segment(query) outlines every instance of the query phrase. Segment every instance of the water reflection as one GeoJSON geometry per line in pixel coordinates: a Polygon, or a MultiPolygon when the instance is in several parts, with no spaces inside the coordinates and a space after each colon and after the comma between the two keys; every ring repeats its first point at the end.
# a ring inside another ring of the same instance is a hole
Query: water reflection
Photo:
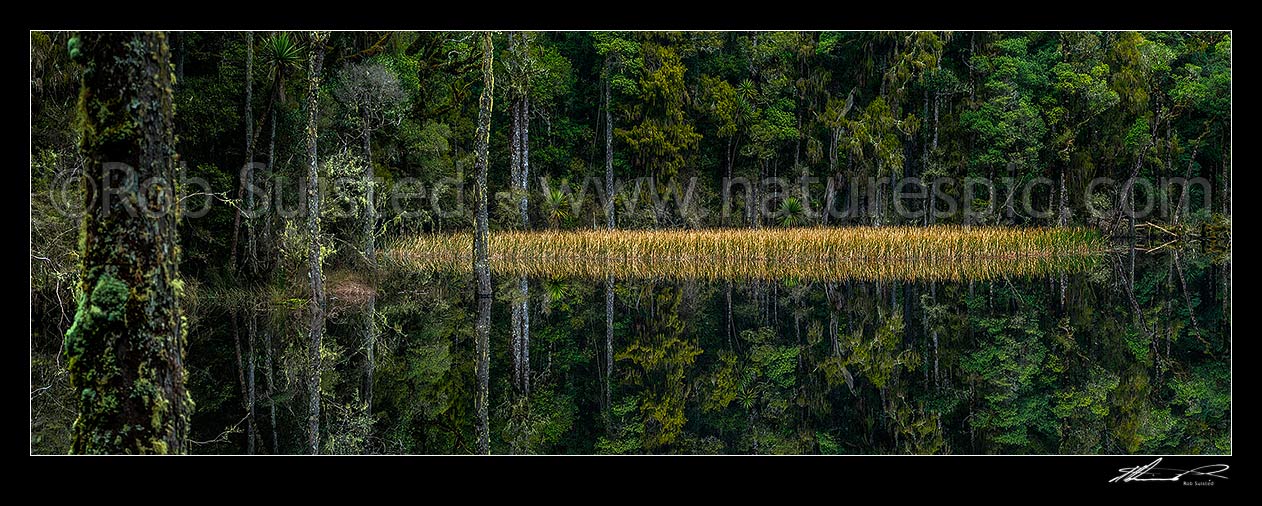
{"type": "Polygon", "coordinates": [[[690,279],[681,277],[539,276],[494,272],[494,297],[475,297],[475,277],[463,272],[396,272],[380,280],[379,294],[365,301],[330,301],[325,336],[318,350],[309,348],[308,312],[263,302],[250,311],[202,302],[190,334],[190,383],[198,401],[194,424],[195,452],[234,453],[256,452],[305,453],[318,443],[325,453],[1005,453],[1230,453],[1230,333],[1224,268],[1197,251],[1103,256],[1077,269],[965,279],[690,279]],[[220,323],[234,313],[245,322],[240,361],[235,358],[233,331],[220,323]],[[264,393],[253,395],[255,358],[262,357],[264,393]],[[316,397],[324,408],[312,419],[316,397]]]}

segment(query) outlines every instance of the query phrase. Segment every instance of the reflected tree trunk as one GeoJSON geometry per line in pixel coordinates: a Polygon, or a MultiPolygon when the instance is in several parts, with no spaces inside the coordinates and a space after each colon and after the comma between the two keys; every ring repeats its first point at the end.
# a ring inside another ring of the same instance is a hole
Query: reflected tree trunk
{"type": "Polygon", "coordinates": [[[373,410],[375,374],[375,344],[377,332],[375,324],[376,304],[376,297],[375,293],[366,300],[361,319],[362,331],[365,344],[365,362],[363,382],[361,388],[361,399],[365,404],[365,413],[371,417],[373,410]]]}
{"type": "Polygon", "coordinates": [[[254,454],[257,440],[255,409],[256,389],[256,370],[255,337],[257,330],[257,313],[256,308],[251,307],[249,322],[247,328],[247,373],[246,377],[247,393],[246,400],[248,419],[248,439],[247,454],[254,454]]]}
{"type": "Polygon", "coordinates": [[[512,349],[514,390],[520,393],[528,394],[530,387],[529,338],[529,282],[525,276],[520,276],[518,283],[517,292],[511,300],[512,326],[512,349]]]}
{"type": "Polygon", "coordinates": [[[734,326],[732,306],[732,282],[730,279],[726,281],[725,293],[726,313],[726,328],[728,345],[729,349],[733,349],[735,332],[734,331],[734,326]]]}
{"type": "Polygon", "coordinates": [[[1204,341],[1196,316],[1196,312],[1189,295],[1187,285],[1181,264],[1179,253],[1176,249],[1173,253],[1173,261],[1185,303],[1189,313],[1189,320],[1192,326],[1194,336],[1208,347],[1208,343],[1204,341]]]}
{"type": "Polygon", "coordinates": [[[490,455],[489,444],[488,406],[489,382],[489,341],[490,315],[492,301],[490,297],[477,296],[478,314],[475,326],[476,338],[476,347],[475,351],[477,359],[476,374],[478,383],[475,399],[475,410],[478,421],[476,429],[477,439],[477,450],[479,454],[490,455]]]}
{"type": "MultiPolygon", "coordinates": [[[[932,331],[932,337],[934,361],[933,371],[935,388],[940,385],[939,362],[939,338],[937,326],[936,324],[932,331]]],[[[930,284],[930,298],[932,302],[936,304],[936,284],[931,281],[930,284]]]]}
{"type": "Polygon", "coordinates": [[[528,280],[525,276],[521,276],[519,280],[519,303],[521,316],[519,333],[521,337],[519,343],[521,350],[520,355],[522,359],[521,372],[521,376],[522,388],[525,394],[529,396],[531,381],[530,356],[530,339],[529,284],[528,280]]]}
{"type": "MultiPolygon", "coordinates": [[[[242,407],[247,411],[247,444],[248,454],[253,454],[255,432],[254,431],[253,419],[248,386],[247,387],[246,372],[243,363],[243,358],[237,310],[234,309],[231,313],[230,319],[233,333],[234,347],[237,369],[237,373],[241,396],[242,407]]],[[[251,331],[247,326],[247,334],[251,331]]]]}
{"type": "Polygon", "coordinates": [[[279,443],[276,420],[275,392],[273,374],[273,368],[274,364],[273,359],[274,350],[272,340],[272,320],[269,314],[264,326],[264,345],[266,349],[265,358],[265,384],[267,401],[268,405],[272,436],[272,448],[273,454],[280,454],[279,443]]]}
{"type": "Polygon", "coordinates": [[[512,405],[513,430],[511,450],[513,454],[529,453],[530,427],[530,404],[529,399],[531,375],[529,360],[529,348],[530,344],[529,327],[530,316],[529,311],[529,282],[525,276],[520,276],[517,292],[511,301],[513,317],[512,340],[514,365],[514,397],[512,405]]]}
{"type": "Polygon", "coordinates": [[[604,405],[605,409],[604,418],[607,433],[611,431],[612,424],[611,409],[611,397],[613,366],[613,335],[614,331],[613,324],[614,292],[612,275],[607,275],[605,282],[605,318],[606,328],[604,358],[604,405]]]}

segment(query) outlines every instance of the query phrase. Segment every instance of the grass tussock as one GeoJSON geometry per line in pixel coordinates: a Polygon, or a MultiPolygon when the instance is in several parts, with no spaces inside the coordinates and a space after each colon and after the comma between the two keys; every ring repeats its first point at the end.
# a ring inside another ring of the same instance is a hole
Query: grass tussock
{"type": "MultiPolygon", "coordinates": [[[[491,269],[504,274],[595,277],[663,277],[713,279],[765,279],[952,280],[1034,275],[1077,269],[1089,264],[1093,255],[1106,250],[1106,244],[1094,230],[1078,228],[972,228],[953,226],[928,227],[883,227],[677,230],[655,231],[631,230],[500,232],[491,234],[489,248],[491,269]]],[[[388,249],[386,256],[401,268],[471,271],[472,234],[421,235],[400,240],[388,249]]]]}

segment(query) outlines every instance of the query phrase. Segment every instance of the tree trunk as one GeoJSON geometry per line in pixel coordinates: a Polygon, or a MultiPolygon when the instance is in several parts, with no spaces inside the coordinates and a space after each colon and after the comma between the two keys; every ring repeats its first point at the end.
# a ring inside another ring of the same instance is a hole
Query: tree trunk
{"type": "Polygon", "coordinates": [[[1014,205],[1015,193],[1015,185],[1016,163],[1009,163],[1007,167],[1008,171],[1009,183],[1007,186],[1007,193],[1004,210],[1005,214],[1005,221],[1009,226],[1015,223],[1014,205]]]}
{"type": "MultiPolygon", "coordinates": [[[[1180,225],[1181,216],[1181,212],[1186,204],[1189,194],[1188,184],[1185,182],[1182,186],[1179,200],[1174,209],[1172,223],[1176,226],[1180,225]]],[[[1199,147],[1199,140],[1193,147],[1184,175],[1185,181],[1190,181],[1192,177],[1192,166],[1198,153],[1199,147]]]]}
{"type": "MultiPolygon", "coordinates": [[[[368,277],[375,291],[376,283],[376,265],[375,232],[376,220],[375,197],[375,176],[372,159],[371,134],[366,107],[363,119],[362,139],[365,162],[362,175],[366,195],[363,221],[364,255],[369,273],[368,277]]],[[[365,373],[361,390],[361,401],[365,403],[365,412],[371,416],[373,403],[373,387],[375,371],[375,313],[376,297],[374,293],[367,301],[361,319],[362,331],[365,348],[365,373]]]]}
{"type": "MultiPolygon", "coordinates": [[[[246,142],[246,156],[240,171],[237,196],[238,206],[235,211],[233,231],[233,237],[230,261],[231,269],[235,272],[238,267],[238,240],[240,235],[241,217],[242,212],[241,207],[243,200],[247,214],[247,221],[253,209],[253,194],[249,190],[252,184],[253,176],[253,140],[252,92],[253,46],[253,32],[245,31],[247,49],[245,83],[245,108],[243,118],[245,126],[246,142]]],[[[252,248],[253,236],[246,238],[250,245],[247,249],[252,248]]],[[[248,222],[246,235],[250,234],[248,222]]]]}
{"type": "Polygon", "coordinates": [[[185,41],[185,36],[183,32],[175,32],[174,36],[176,41],[177,57],[176,56],[175,70],[176,84],[182,84],[184,77],[184,64],[187,51],[185,41]]]}
{"type": "MultiPolygon", "coordinates": [[[[612,107],[609,80],[611,71],[610,58],[606,57],[606,75],[604,84],[605,122],[605,186],[608,197],[606,205],[607,228],[611,230],[615,227],[614,200],[613,156],[612,143],[612,107]]],[[[729,161],[728,173],[730,178],[731,166],[729,161]]]]}
{"type": "Polygon", "coordinates": [[[82,295],[73,324],[64,338],[70,384],[78,392],[78,416],[73,425],[71,453],[185,453],[192,402],[185,385],[184,353],[185,336],[179,304],[181,288],[176,220],[172,190],[175,173],[172,73],[166,35],[152,32],[84,32],[81,37],[86,67],[82,76],[80,119],[83,123],[82,152],[85,158],[85,211],[81,238],[82,274],[79,285],[82,295]],[[139,182],[158,177],[162,185],[142,190],[139,182]],[[123,171],[127,176],[112,186],[111,172],[123,171]],[[101,188],[117,192],[115,198],[102,195],[101,188]],[[136,203],[146,206],[145,212],[137,212],[136,203]]]}
{"type": "MultiPolygon", "coordinates": [[[[519,99],[513,98],[509,103],[510,121],[509,163],[510,169],[510,187],[515,190],[521,190],[521,148],[520,144],[521,138],[520,134],[521,126],[521,103],[519,99]]],[[[509,40],[512,41],[511,35],[509,40]]]]}
{"type": "Polygon", "coordinates": [[[1068,203],[1066,179],[1066,167],[1062,164],[1060,168],[1059,180],[1058,203],[1058,218],[1057,222],[1059,226],[1063,227],[1068,225],[1068,203]]]}
{"type": "Polygon", "coordinates": [[[519,201],[519,209],[521,214],[521,218],[524,228],[530,229],[528,209],[529,202],[528,193],[524,190],[528,190],[529,172],[529,121],[530,101],[528,92],[523,92],[521,115],[520,143],[521,147],[520,186],[523,191],[519,201]]]}
{"type": "MultiPolygon", "coordinates": [[[[510,123],[509,142],[510,176],[510,189],[521,190],[522,177],[521,172],[522,165],[521,134],[522,111],[521,86],[520,78],[521,70],[519,66],[521,61],[516,41],[518,32],[509,32],[507,36],[508,62],[505,66],[509,71],[509,86],[507,94],[509,101],[510,123]],[[515,64],[517,71],[513,70],[515,64]]],[[[522,226],[526,226],[524,220],[522,226]]]]}
{"type": "Polygon", "coordinates": [[[511,127],[510,132],[510,181],[512,189],[519,190],[518,205],[521,221],[524,228],[529,228],[528,199],[529,177],[529,109],[530,105],[529,90],[529,48],[527,35],[523,32],[509,32],[508,37],[508,51],[518,70],[510,74],[510,86],[509,90],[511,127]]]}
{"type": "MultiPolygon", "coordinates": [[[[264,195],[270,199],[274,199],[274,187],[271,176],[276,172],[276,156],[275,152],[278,97],[280,84],[279,76],[273,86],[269,111],[269,125],[268,164],[264,178],[265,183],[268,190],[264,195]]],[[[264,205],[267,210],[263,224],[264,229],[263,235],[270,244],[274,239],[272,204],[276,201],[271,200],[264,205]]],[[[276,264],[276,248],[268,248],[267,259],[264,265],[264,271],[269,274],[276,264]]]]}
{"type": "Polygon", "coordinates": [[[1230,119],[1226,128],[1224,128],[1222,147],[1221,161],[1222,181],[1222,211],[1225,216],[1231,217],[1231,165],[1230,161],[1231,157],[1231,143],[1229,134],[1230,130],[1230,119]]]}
{"type": "Polygon", "coordinates": [[[365,207],[362,226],[362,233],[364,237],[364,255],[370,269],[375,268],[376,264],[375,258],[375,228],[376,220],[375,197],[375,177],[372,159],[371,140],[371,130],[368,126],[367,109],[365,108],[364,127],[362,131],[362,139],[364,154],[364,165],[362,173],[362,181],[365,188],[365,207]]]}
{"type": "Polygon", "coordinates": [[[324,55],[323,45],[328,36],[327,32],[312,32],[311,39],[308,81],[306,142],[308,159],[307,184],[307,225],[309,240],[308,257],[311,298],[309,305],[311,314],[308,387],[309,403],[308,432],[308,446],[311,454],[319,454],[319,440],[321,353],[321,342],[324,329],[326,304],[320,250],[320,204],[317,148],[318,126],[318,94],[324,55]]]}
{"type": "Polygon", "coordinates": [[[247,260],[249,264],[249,272],[251,279],[257,279],[258,270],[256,224],[255,180],[256,176],[254,163],[255,143],[254,121],[252,104],[253,100],[253,72],[254,50],[253,32],[247,30],[246,35],[247,54],[246,61],[246,77],[245,81],[246,89],[245,114],[246,134],[246,199],[247,221],[246,225],[247,243],[247,260]]]}
{"type": "Polygon", "coordinates": [[[480,96],[478,120],[475,143],[475,164],[476,182],[474,190],[476,206],[476,228],[474,238],[474,269],[477,279],[479,297],[490,297],[491,291],[488,256],[487,162],[493,100],[494,77],[493,70],[493,46],[490,32],[483,32],[482,37],[483,60],[482,67],[484,86],[480,96]]]}
{"type": "Polygon", "coordinates": [[[840,129],[833,129],[830,133],[829,156],[829,168],[828,172],[830,179],[826,185],[825,208],[822,218],[824,226],[828,224],[831,213],[835,206],[836,201],[835,194],[841,178],[837,171],[837,161],[838,155],[837,150],[840,137],[840,129]]]}
{"type": "Polygon", "coordinates": [[[874,200],[872,207],[873,214],[872,221],[873,225],[878,227],[882,225],[883,219],[882,212],[882,208],[884,204],[883,191],[883,187],[880,176],[883,163],[878,159],[877,166],[877,171],[878,177],[876,181],[874,200]]]}

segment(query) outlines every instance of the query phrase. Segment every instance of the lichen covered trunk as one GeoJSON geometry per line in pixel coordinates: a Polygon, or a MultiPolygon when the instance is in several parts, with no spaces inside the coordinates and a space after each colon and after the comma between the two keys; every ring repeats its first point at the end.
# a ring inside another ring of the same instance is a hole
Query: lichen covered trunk
{"type": "Polygon", "coordinates": [[[606,276],[605,289],[606,329],[604,359],[604,405],[605,409],[604,418],[607,433],[611,432],[612,424],[611,400],[613,365],[613,336],[614,332],[613,325],[614,293],[613,276],[606,276]]]}
{"type": "Polygon", "coordinates": [[[320,381],[321,365],[321,343],[324,326],[326,304],[321,261],[320,232],[318,166],[317,148],[318,100],[320,77],[323,61],[323,44],[327,37],[327,33],[313,32],[311,38],[308,83],[306,140],[308,159],[307,186],[307,229],[309,241],[308,257],[311,297],[309,304],[311,319],[309,334],[309,363],[308,392],[309,396],[308,441],[310,454],[319,454],[320,381]]]}
{"type": "MultiPolygon", "coordinates": [[[[610,63],[607,57],[606,64],[606,71],[607,75],[604,84],[605,120],[605,191],[608,196],[605,207],[607,222],[607,228],[611,230],[615,227],[614,200],[613,158],[612,141],[612,112],[611,95],[609,81],[610,63]]],[[[730,181],[730,162],[728,175],[730,181]]]]}
{"type": "MultiPolygon", "coordinates": [[[[365,126],[361,132],[365,161],[361,175],[363,184],[365,188],[365,207],[362,224],[362,233],[364,237],[364,257],[370,268],[375,268],[376,262],[375,228],[376,224],[375,191],[375,173],[372,160],[371,139],[371,129],[365,126]]],[[[369,125],[366,111],[363,120],[364,125],[369,125]]]]}
{"type": "Polygon", "coordinates": [[[477,209],[476,214],[474,249],[474,270],[477,276],[479,297],[490,297],[491,289],[487,247],[488,237],[487,181],[488,148],[493,100],[494,83],[493,64],[493,47],[490,32],[483,32],[482,37],[483,56],[482,67],[484,86],[480,96],[478,120],[475,143],[475,165],[476,181],[474,190],[477,209]]]}
{"type": "Polygon", "coordinates": [[[248,271],[252,279],[257,279],[259,272],[257,249],[257,226],[256,185],[257,176],[254,158],[255,152],[255,139],[253,109],[253,88],[252,84],[253,78],[254,43],[253,32],[247,31],[245,35],[247,48],[246,65],[245,90],[246,94],[244,119],[246,139],[246,154],[245,158],[246,182],[245,186],[247,219],[246,226],[248,271]]]}
{"type": "Polygon", "coordinates": [[[529,96],[523,96],[521,114],[521,128],[520,139],[521,149],[520,186],[523,191],[520,197],[519,206],[523,227],[530,229],[528,212],[529,202],[528,185],[529,177],[529,117],[530,103],[529,96]]]}
{"type": "Polygon", "coordinates": [[[477,442],[477,452],[484,455],[490,453],[489,446],[489,429],[488,406],[489,384],[489,337],[491,297],[477,297],[478,315],[475,325],[476,335],[475,353],[477,358],[476,373],[478,384],[475,400],[475,410],[478,420],[478,424],[476,428],[477,442]]]}
{"type": "Polygon", "coordinates": [[[85,212],[81,233],[82,274],[79,307],[65,341],[70,381],[78,396],[78,415],[73,427],[72,453],[185,453],[189,420],[194,405],[185,386],[184,352],[185,336],[179,302],[182,285],[178,272],[179,254],[174,188],[175,160],[172,91],[173,79],[165,34],[149,32],[92,32],[81,35],[85,61],[79,106],[85,167],[85,212]]]}

